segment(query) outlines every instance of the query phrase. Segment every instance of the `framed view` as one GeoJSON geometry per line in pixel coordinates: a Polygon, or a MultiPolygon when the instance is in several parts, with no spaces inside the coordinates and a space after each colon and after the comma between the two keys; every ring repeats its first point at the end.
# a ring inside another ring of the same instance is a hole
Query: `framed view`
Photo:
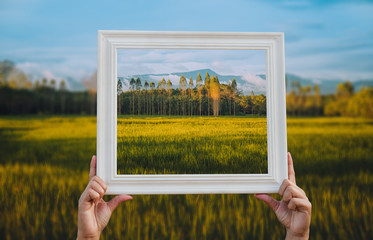
{"type": "Polygon", "coordinates": [[[284,53],[284,33],[228,33],[206,32],[156,32],[134,31],[98,31],[98,105],[97,128],[97,173],[108,185],[107,194],[180,194],[203,193],[270,193],[277,192],[282,182],[287,176],[287,162],[284,53]]]}

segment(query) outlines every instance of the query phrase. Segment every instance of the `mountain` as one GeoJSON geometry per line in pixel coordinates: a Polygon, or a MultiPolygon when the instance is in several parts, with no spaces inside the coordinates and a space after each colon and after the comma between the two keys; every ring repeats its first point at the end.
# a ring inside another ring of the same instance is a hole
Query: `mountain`
{"type": "Polygon", "coordinates": [[[73,91],[84,91],[86,89],[82,82],[81,81],[77,81],[71,77],[67,77],[66,80],[67,88],[73,91]]]}
{"type": "MultiPolygon", "coordinates": [[[[173,88],[177,88],[179,85],[180,76],[182,75],[186,78],[189,84],[189,78],[192,77],[194,85],[197,78],[199,72],[204,82],[206,71],[210,76],[217,76],[220,83],[223,84],[228,84],[234,77],[236,81],[238,89],[245,94],[250,94],[252,90],[256,94],[265,94],[265,88],[262,86],[248,81],[244,79],[244,76],[234,75],[222,75],[210,69],[201,69],[197,70],[185,72],[177,72],[157,74],[146,74],[125,76],[118,76],[118,79],[122,80],[125,86],[124,89],[128,89],[129,85],[129,82],[132,77],[135,79],[138,77],[140,78],[143,85],[145,80],[149,81],[147,82],[153,81],[157,85],[159,81],[165,78],[166,82],[169,78],[172,83],[173,88]]],[[[265,78],[265,75],[259,75],[250,77],[254,78],[258,78],[255,80],[259,80],[260,83],[264,82],[265,78]]]]}
{"type": "MultiPolygon", "coordinates": [[[[309,78],[304,78],[293,74],[287,73],[286,72],[287,86],[287,92],[290,92],[292,88],[292,82],[299,82],[302,86],[306,86],[309,85],[313,87],[317,84],[319,85],[321,94],[331,94],[335,93],[338,84],[341,83],[345,82],[347,80],[337,79],[317,79],[317,80],[309,78]]],[[[362,87],[366,87],[368,86],[373,87],[373,79],[369,80],[368,78],[367,80],[363,80],[351,81],[351,82],[354,87],[355,92],[359,91],[362,87]]]]}
{"type": "MultiPolygon", "coordinates": [[[[265,94],[265,81],[266,77],[265,74],[260,74],[253,76],[226,75],[222,75],[210,69],[201,69],[187,72],[177,72],[157,74],[146,74],[126,76],[117,77],[124,82],[124,90],[128,89],[130,79],[140,77],[143,85],[145,80],[154,82],[156,86],[163,77],[166,81],[170,79],[173,85],[173,88],[177,88],[179,84],[180,76],[183,75],[189,83],[189,78],[192,77],[194,84],[199,72],[204,82],[206,71],[210,76],[218,76],[219,82],[222,84],[227,84],[234,78],[235,78],[239,89],[244,95],[250,94],[252,90],[256,94],[265,94]]],[[[313,88],[317,83],[320,87],[320,94],[331,94],[335,93],[336,88],[339,83],[345,82],[345,80],[337,79],[332,80],[328,79],[314,79],[301,77],[290,73],[286,73],[287,85],[287,92],[290,92],[292,88],[291,83],[294,82],[299,82],[303,86],[311,85],[313,88]]],[[[373,79],[371,80],[364,80],[352,81],[352,83],[356,92],[362,88],[368,86],[373,87],[373,79]]]]}

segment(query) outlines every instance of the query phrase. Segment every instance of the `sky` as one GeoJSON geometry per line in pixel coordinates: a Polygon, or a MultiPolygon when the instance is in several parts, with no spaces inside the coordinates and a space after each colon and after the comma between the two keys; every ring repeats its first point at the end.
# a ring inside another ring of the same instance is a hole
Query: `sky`
{"type": "Polygon", "coordinates": [[[324,1],[320,0],[280,1],[273,0],[255,1],[242,0],[220,1],[201,0],[179,1],[163,0],[155,1],[101,1],[11,0],[0,0],[0,60],[8,59],[14,61],[18,67],[35,77],[43,77],[60,79],[70,77],[79,80],[97,70],[97,30],[141,30],[164,31],[265,32],[285,32],[285,60],[286,72],[313,79],[347,79],[352,80],[373,79],[373,1],[356,0],[324,1]]]}
{"type": "MultiPolygon", "coordinates": [[[[210,50],[190,49],[186,50],[180,49],[119,49],[117,55],[117,75],[124,78],[124,90],[128,90],[130,78],[139,75],[150,74],[147,80],[157,83],[164,78],[171,81],[173,86],[179,86],[180,76],[172,73],[189,72],[204,69],[209,69],[221,75],[239,76],[247,84],[244,86],[237,85],[243,88],[248,85],[254,85],[262,91],[265,91],[266,81],[257,75],[262,74],[266,74],[266,54],[265,50],[210,50]]],[[[220,83],[228,84],[228,81],[220,79],[220,83]]],[[[206,72],[200,72],[201,76],[204,78],[206,72]]]]}

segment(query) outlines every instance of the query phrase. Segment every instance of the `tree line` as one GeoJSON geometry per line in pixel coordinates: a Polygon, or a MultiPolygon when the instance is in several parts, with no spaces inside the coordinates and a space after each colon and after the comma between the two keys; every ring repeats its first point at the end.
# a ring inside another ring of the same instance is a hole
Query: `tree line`
{"type": "Polygon", "coordinates": [[[117,85],[117,110],[119,115],[123,114],[128,115],[171,115],[194,116],[206,116],[233,115],[238,115],[251,114],[262,115],[266,114],[266,97],[263,95],[255,95],[252,91],[250,96],[244,96],[237,88],[237,83],[234,78],[227,84],[220,84],[218,76],[210,76],[207,71],[204,80],[203,80],[199,72],[195,81],[190,76],[189,81],[181,74],[178,88],[173,88],[172,81],[163,79],[156,83],[152,81],[148,82],[147,80],[142,81],[138,76],[137,79],[131,78],[128,91],[123,91],[123,82],[118,78],[117,85]]]}
{"type": "MultiPolygon", "coordinates": [[[[242,115],[247,114],[262,115],[266,114],[266,98],[262,95],[254,95],[253,91],[250,95],[243,95],[237,89],[237,84],[234,79],[228,84],[220,84],[217,76],[210,76],[206,74],[204,81],[200,74],[195,81],[181,77],[178,88],[172,88],[172,83],[163,79],[158,83],[143,81],[139,79],[131,79],[128,91],[122,92],[122,82],[118,81],[118,113],[134,115],[161,115],[208,116],[231,115],[242,115]]],[[[42,78],[41,80],[31,81],[30,77],[17,68],[11,61],[0,61],[0,114],[87,114],[96,115],[96,73],[82,80],[88,90],[82,91],[70,91],[64,80],[59,80],[42,78]]],[[[287,114],[291,116],[342,116],[365,117],[373,118],[373,87],[363,88],[356,92],[351,82],[347,81],[338,85],[334,94],[321,95],[319,86],[303,86],[298,82],[292,82],[286,98],[287,102],[287,114]]]]}
{"type": "Polygon", "coordinates": [[[7,60],[0,61],[0,114],[87,114],[96,115],[96,89],[95,87],[96,75],[89,76],[83,80],[87,90],[83,91],[69,91],[67,87],[66,83],[63,79],[58,82],[53,78],[49,79],[45,78],[32,82],[29,76],[15,66],[15,64],[7,60]]]}
{"type": "Polygon", "coordinates": [[[373,118],[373,87],[365,87],[356,92],[351,82],[349,81],[337,84],[336,90],[334,94],[320,95],[320,88],[317,84],[313,87],[309,86],[303,86],[298,82],[291,82],[291,89],[286,98],[287,112],[288,115],[297,116],[337,116],[360,117],[373,118]]]}

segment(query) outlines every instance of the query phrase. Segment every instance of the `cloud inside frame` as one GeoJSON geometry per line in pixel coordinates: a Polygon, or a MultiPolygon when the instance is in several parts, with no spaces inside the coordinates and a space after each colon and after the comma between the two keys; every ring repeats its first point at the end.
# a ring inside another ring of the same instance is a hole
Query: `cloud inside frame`
{"type": "Polygon", "coordinates": [[[249,71],[253,74],[256,74],[265,72],[265,50],[194,50],[172,49],[122,49],[118,51],[118,76],[126,76],[140,74],[157,74],[181,72],[192,71],[200,69],[210,68],[220,74],[225,75],[240,75],[249,71]],[[256,66],[256,68],[252,68],[251,66],[256,66]],[[252,72],[254,70],[257,72],[252,72]]]}

